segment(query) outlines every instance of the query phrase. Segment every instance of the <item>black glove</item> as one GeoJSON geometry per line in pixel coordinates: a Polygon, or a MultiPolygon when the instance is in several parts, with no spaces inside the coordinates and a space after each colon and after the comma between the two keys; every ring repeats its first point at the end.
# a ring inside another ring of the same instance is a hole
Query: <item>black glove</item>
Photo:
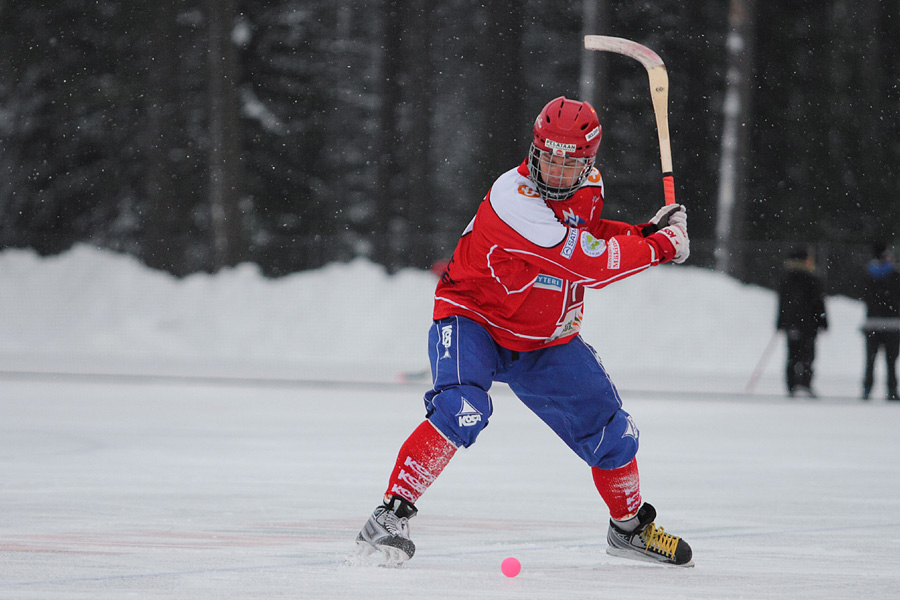
{"type": "Polygon", "coordinates": [[[647,224],[643,226],[641,230],[644,237],[652,234],[669,225],[669,218],[675,213],[684,210],[682,206],[678,204],[673,204],[671,205],[667,205],[658,210],[655,216],[647,224]]]}

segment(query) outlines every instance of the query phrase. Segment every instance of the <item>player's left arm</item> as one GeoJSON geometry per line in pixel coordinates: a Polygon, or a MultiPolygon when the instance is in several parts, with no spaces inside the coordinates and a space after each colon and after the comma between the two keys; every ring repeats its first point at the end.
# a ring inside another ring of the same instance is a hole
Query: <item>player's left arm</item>
{"type": "Polygon", "coordinates": [[[608,239],[596,238],[584,229],[569,228],[569,234],[562,244],[549,248],[532,247],[506,250],[509,254],[534,265],[540,272],[593,288],[600,288],[638,273],[652,266],[674,260],[677,255],[676,241],[672,240],[661,231],[645,238],[640,235],[619,235],[608,239]]]}
{"type": "Polygon", "coordinates": [[[642,225],[634,225],[623,222],[601,219],[591,225],[588,229],[591,235],[599,239],[608,240],[615,236],[628,235],[636,235],[641,237],[645,237],[642,231],[642,225]]]}

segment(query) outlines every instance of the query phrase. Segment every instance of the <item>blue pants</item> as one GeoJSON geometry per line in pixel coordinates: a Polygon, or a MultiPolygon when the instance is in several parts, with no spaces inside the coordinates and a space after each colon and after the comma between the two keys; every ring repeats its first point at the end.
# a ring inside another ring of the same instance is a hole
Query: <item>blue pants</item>
{"type": "Polygon", "coordinates": [[[623,410],[620,397],[593,349],[578,335],[568,343],[528,352],[514,352],[498,345],[481,325],[463,317],[451,317],[433,323],[429,333],[429,352],[434,386],[425,396],[426,416],[434,426],[458,446],[469,447],[488,423],[493,411],[489,390],[494,381],[506,382],[519,399],[557,434],[569,447],[589,465],[605,469],[615,469],[628,464],[637,453],[639,433],[630,416],[623,410]]]}

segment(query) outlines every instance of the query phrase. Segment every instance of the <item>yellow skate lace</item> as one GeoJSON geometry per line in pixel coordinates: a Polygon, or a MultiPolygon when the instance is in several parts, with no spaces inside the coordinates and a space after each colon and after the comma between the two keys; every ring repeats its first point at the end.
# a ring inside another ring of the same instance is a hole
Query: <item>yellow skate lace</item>
{"type": "Polygon", "coordinates": [[[674,559],[676,547],[680,538],[672,535],[665,532],[664,528],[655,526],[652,522],[640,533],[640,537],[644,543],[645,547],[645,552],[653,552],[674,559]]]}

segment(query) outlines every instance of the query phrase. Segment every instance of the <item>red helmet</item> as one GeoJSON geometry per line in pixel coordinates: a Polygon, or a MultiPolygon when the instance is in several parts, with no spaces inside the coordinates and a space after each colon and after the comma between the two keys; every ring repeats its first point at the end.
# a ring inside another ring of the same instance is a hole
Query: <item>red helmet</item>
{"type": "Polygon", "coordinates": [[[561,96],[549,102],[535,120],[533,140],[529,156],[530,176],[544,200],[563,200],[570,197],[585,181],[591,172],[603,133],[596,112],[589,103],[566,99],[561,96]],[[569,163],[565,168],[568,174],[563,177],[551,173],[549,164],[569,163]],[[546,169],[547,181],[541,171],[541,165],[546,169]]]}
{"type": "Polygon", "coordinates": [[[597,153],[602,135],[602,131],[595,109],[587,102],[571,100],[561,96],[547,103],[535,121],[533,143],[540,150],[563,156],[593,158],[597,153]]]}

